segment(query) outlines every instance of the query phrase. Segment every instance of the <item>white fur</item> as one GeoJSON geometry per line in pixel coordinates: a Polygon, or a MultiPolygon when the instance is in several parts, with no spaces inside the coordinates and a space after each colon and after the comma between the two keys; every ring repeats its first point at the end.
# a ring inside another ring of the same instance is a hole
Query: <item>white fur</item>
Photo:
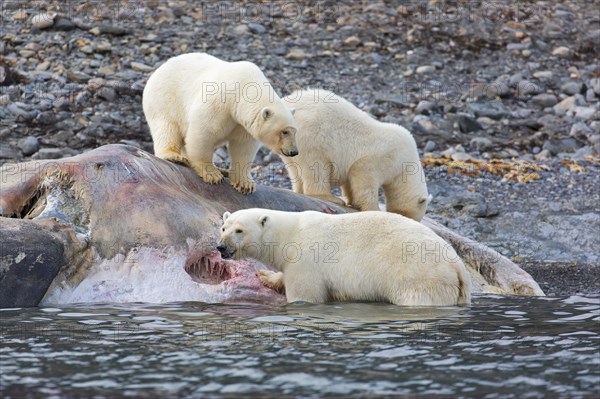
{"type": "Polygon", "coordinates": [[[296,137],[299,156],[292,158],[282,157],[292,181],[294,191],[339,203],[339,199],[331,194],[331,187],[341,187],[348,204],[360,210],[378,210],[378,189],[383,187],[386,198],[386,209],[420,221],[426,212],[428,195],[425,178],[415,142],[410,132],[399,125],[379,122],[344,99],[328,91],[319,89],[308,89],[293,93],[282,100],[296,110],[295,117],[298,129],[296,137]]]}
{"type": "MultiPolygon", "coordinates": [[[[452,247],[428,228],[415,221],[400,215],[384,212],[365,212],[337,215],[333,215],[310,211],[296,213],[259,209],[248,209],[225,215],[220,243],[238,258],[251,257],[283,273],[283,281],[288,302],[303,301],[318,303],[333,301],[383,301],[406,306],[440,306],[463,305],[470,303],[471,280],[464,265],[452,247]]],[[[272,272],[261,277],[265,285],[276,286],[280,275],[272,272]]]]}
{"type": "Polygon", "coordinates": [[[212,155],[216,147],[227,144],[231,159],[230,182],[239,191],[246,193],[253,192],[256,186],[250,174],[251,164],[260,146],[260,141],[279,154],[292,154],[296,152],[295,139],[295,123],[292,113],[281,100],[259,68],[251,62],[226,62],[204,53],[190,53],[171,58],[157,69],[148,80],[143,93],[143,108],[153,138],[155,154],[161,158],[183,163],[189,163],[204,180],[210,183],[219,183],[223,178],[223,173],[212,164],[212,155]]]}

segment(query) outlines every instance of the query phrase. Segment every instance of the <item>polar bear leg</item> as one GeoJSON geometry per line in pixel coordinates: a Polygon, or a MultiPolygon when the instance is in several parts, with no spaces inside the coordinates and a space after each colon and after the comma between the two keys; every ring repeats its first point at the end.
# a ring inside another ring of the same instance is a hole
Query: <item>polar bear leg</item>
{"type": "Polygon", "coordinates": [[[265,287],[270,288],[278,292],[283,293],[285,292],[285,288],[283,274],[282,272],[276,272],[269,270],[263,269],[258,272],[258,276],[261,282],[265,287]]]}
{"type": "Polygon", "coordinates": [[[251,194],[255,192],[256,188],[256,184],[251,175],[252,164],[260,145],[243,127],[239,126],[231,133],[231,138],[228,144],[228,149],[231,160],[229,174],[230,184],[239,192],[243,194],[251,194]]]}
{"type": "Polygon", "coordinates": [[[368,163],[364,163],[364,167],[359,160],[350,169],[348,176],[352,200],[351,205],[355,208],[361,211],[379,211],[378,198],[379,184],[375,173],[371,173],[370,166],[368,163]]]}
{"type": "Polygon", "coordinates": [[[283,277],[287,301],[290,302],[304,301],[312,303],[323,303],[327,302],[328,296],[327,288],[320,275],[315,275],[313,271],[308,270],[304,267],[288,267],[283,277]]]}
{"type": "Polygon", "coordinates": [[[300,194],[304,194],[303,187],[303,181],[302,177],[301,170],[298,164],[292,161],[293,162],[286,163],[286,169],[288,173],[292,186],[293,191],[300,194]]]}
{"type": "Polygon", "coordinates": [[[314,175],[309,175],[302,178],[303,189],[302,190],[304,194],[323,200],[328,201],[341,206],[345,206],[345,202],[332,194],[331,191],[331,187],[329,179],[330,174],[318,174],[314,175]]]}
{"type": "Polygon", "coordinates": [[[351,187],[349,182],[347,182],[341,186],[342,195],[345,197],[347,205],[351,205],[353,203],[353,199],[351,187]]]}
{"type": "Polygon", "coordinates": [[[182,149],[184,145],[183,137],[177,126],[165,120],[154,120],[150,123],[151,132],[153,132],[154,150],[155,156],[173,162],[189,166],[190,164],[189,160],[182,154],[182,149]]]}
{"type": "Polygon", "coordinates": [[[223,179],[223,174],[212,162],[212,157],[216,144],[212,138],[217,136],[212,133],[199,131],[202,127],[190,123],[186,137],[186,151],[192,167],[196,172],[206,183],[213,184],[219,184],[223,179]]]}

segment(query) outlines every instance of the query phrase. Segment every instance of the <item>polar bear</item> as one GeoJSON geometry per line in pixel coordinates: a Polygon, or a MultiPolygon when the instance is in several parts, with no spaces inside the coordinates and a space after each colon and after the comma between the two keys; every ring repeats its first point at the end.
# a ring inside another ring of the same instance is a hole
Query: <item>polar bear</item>
{"type": "Polygon", "coordinates": [[[273,288],[284,288],[288,302],[303,301],[318,303],[337,301],[382,301],[404,306],[442,306],[465,305],[470,303],[471,282],[469,273],[452,247],[428,228],[420,223],[398,214],[372,211],[335,215],[312,211],[288,212],[254,208],[224,214],[220,241],[217,247],[223,258],[253,258],[280,272],[264,271],[258,274],[264,284],[273,288]]]}
{"type": "Polygon", "coordinates": [[[383,187],[386,200],[386,210],[420,221],[425,213],[428,203],[428,192],[415,141],[409,131],[396,124],[379,122],[344,99],[327,90],[317,89],[307,89],[295,92],[283,98],[284,102],[296,110],[295,117],[298,129],[296,139],[300,155],[294,158],[283,156],[294,191],[344,205],[342,201],[331,194],[331,187],[340,187],[349,205],[362,211],[379,210],[378,201],[379,188],[383,187]]]}
{"type": "Polygon", "coordinates": [[[292,110],[288,109],[274,90],[258,66],[250,62],[226,62],[205,53],[190,53],[171,58],[157,69],[148,80],[143,93],[143,108],[153,138],[155,155],[167,160],[192,166],[205,182],[215,184],[222,181],[225,174],[212,163],[213,153],[216,147],[227,144],[231,160],[229,175],[231,185],[245,195],[255,191],[256,185],[250,173],[251,165],[262,142],[276,153],[290,157],[297,155],[295,139],[296,128],[292,110]]]}

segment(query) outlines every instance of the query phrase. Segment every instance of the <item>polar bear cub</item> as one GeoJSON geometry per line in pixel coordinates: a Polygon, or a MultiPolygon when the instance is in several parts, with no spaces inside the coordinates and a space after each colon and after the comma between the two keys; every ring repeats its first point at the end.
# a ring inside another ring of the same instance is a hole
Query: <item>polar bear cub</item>
{"type": "Polygon", "coordinates": [[[318,303],[337,301],[382,301],[404,306],[440,306],[465,305],[470,303],[471,282],[469,273],[452,247],[427,227],[413,220],[400,215],[384,212],[364,212],[334,215],[311,211],[299,212],[286,212],[254,208],[224,214],[221,238],[217,248],[224,258],[254,258],[280,272],[262,271],[260,275],[263,284],[276,288],[284,286],[288,302],[303,301],[318,303]]]}
{"type": "Polygon", "coordinates": [[[148,80],[143,93],[143,108],[153,138],[155,155],[164,159],[192,166],[205,182],[215,184],[221,182],[224,176],[221,170],[213,165],[212,156],[216,147],[227,144],[231,162],[229,173],[230,184],[239,191],[246,194],[254,192],[256,185],[251,176],[251,164],[262,143],[278,154],[290,157],[297,155],[295,136],[296,129],[293,113],[280,99],[258,66],[250,62],[226,62],[204,53],[190,53],[171,58],[157,69],[148,80]]]}
{"type": "Polygon", "coordinates": [[[379,122],[344,99],[327,90],[317,89],[307,89],[295,92],[283,98],[284,102],[296,110],[295,117],[298,129],[296,139],[300,155],[294,158],[283,156],[294,191],[344,205],[342,201],[331,194],[331,187],[340,187],[349,205],[362,211],[379,210],[378,201],[379,188],[383,186],[386,202],[386,210],[420,221],[425,213],[428,203],[428,192],[415,141],[409,131],[396,124],[379,122]]]}

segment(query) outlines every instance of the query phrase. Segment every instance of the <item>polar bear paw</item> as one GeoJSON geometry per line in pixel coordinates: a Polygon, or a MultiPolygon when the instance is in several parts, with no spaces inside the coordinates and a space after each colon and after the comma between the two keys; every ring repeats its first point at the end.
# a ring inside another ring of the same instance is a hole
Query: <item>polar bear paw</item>
{"type": "Polygon", "coordinates": [[[206,183],[213,184],[218,184],[222,182],[224,178],[223,173],[215,166],[211,163],[198,163],[194,165],[193,164],[193,168],[196,172],[206,183]]]}
{"type": "Polygon", "coordinates": [[[283,272],[276,272],[269,270],[260,270],[257,274],[262,284],[266,287],[274,290],[281,293],[284,293],[285,289],[283,277],[283,272]]]}
{"type": "Polygon", "coordinates": [[[178,164],[185,166],[190,166],[190,162],[185,156],[178,154],[174,153],[170,153],[164,157],[164,159],[173,163],[178,164]]]}
{"type": "Polygon", "coordinates": [[[230,184],[239,192],[245,195],[251,194],[255,192],[256,190],[256,183],[252,180],[243,180],[239,181],[230,181],[230,184]]]}

